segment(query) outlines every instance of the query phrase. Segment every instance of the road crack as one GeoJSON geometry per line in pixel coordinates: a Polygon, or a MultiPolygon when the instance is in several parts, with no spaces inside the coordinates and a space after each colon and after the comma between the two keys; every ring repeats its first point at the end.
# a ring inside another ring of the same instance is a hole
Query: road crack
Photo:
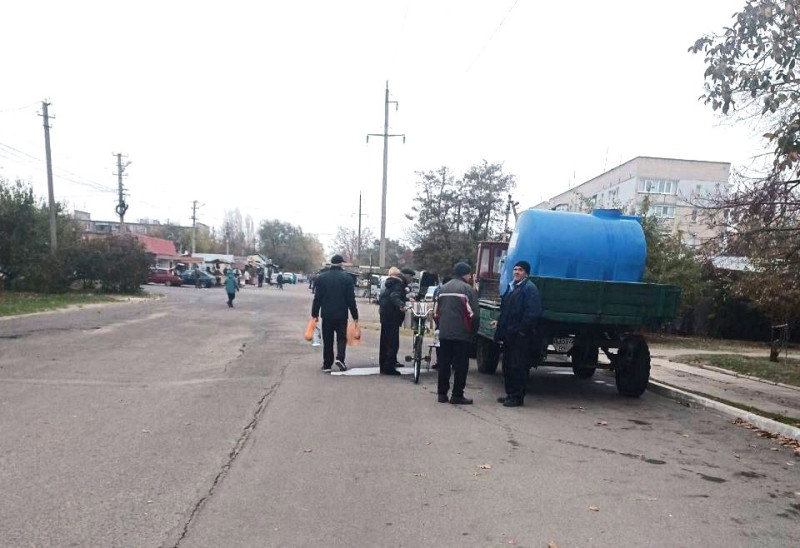
{"type": "Polygon", "coordinates": [[[289,362],[280,370],[277,381],[270,386],[257,402],[255,409],[250,420],[242,430],[233,447],[229,452],[226,460],[222,467],[215,477],[207,492],[196,502],[183,526],[179,537],[170,548],[178,548],[187,536],[192,525],[201,512],[205,505],[211,498],[227,475],[235,461],[243,449],[271,400],[271,396],[275,393],[282,383],[285,372],[291,362],[289,362]]]}

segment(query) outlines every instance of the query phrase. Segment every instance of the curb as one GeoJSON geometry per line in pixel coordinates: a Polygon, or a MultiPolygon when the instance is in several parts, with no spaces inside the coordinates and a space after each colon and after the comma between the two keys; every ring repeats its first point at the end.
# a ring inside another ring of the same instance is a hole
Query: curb
{"type": "Polygon", "coordinates": [[[729,416],[741,419],[753,425],[759,429],[773,434],[788,437],[800,442],[800,428],[794,427],[717,401],[709,398],[655,381],[649,380],[648,390],[659,395],[682,402],[692,403],[715,410],[729,416]]]}

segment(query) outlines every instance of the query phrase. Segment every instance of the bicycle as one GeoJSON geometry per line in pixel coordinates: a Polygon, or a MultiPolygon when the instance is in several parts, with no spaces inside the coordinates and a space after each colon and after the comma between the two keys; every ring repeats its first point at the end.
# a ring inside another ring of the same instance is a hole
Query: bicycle
{"type": "Polygon", "coordinates": [[[415,384],[418,383],[421,371],[422,362],[425,362],[427,371],[430,371],[430,363],[434,345],[429,345],[427,357],[423,355],[424,351],[424,336],[428,329],[428,318],[433,314],[433,303],[427,302],[415,302],[411,304],[412,315],[413,343],[413,355],[404,357],[407,362],[412,361],[414,370],[413,379],[415,384]]]}

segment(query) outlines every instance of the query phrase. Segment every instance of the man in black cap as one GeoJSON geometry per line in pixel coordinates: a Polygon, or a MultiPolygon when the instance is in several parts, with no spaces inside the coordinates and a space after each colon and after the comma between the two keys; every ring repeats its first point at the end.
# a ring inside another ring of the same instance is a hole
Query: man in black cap
{"type": "Polygon", "coordinates": [[[507,407],[522,406],[526,390],[530,362],[533,350],[534,330],[538,319],[541,314],[541,303],[537,286],[529,279],[530,265],[527,261],[518,261],[513,268],[513,280],[502,296],[500,314],[495,324],[495,341],[503,345],[503,367],[506,395],[498,398],[498,402],[507,407]]]}
{"type": "Polygon", "coordinates": [[[478,328],[479,322],[477,295],[471,284],[472,270],[468,263],[460,262],[454,266],[452,279],[443,285],[438,295],[435,314],[439,327],[439,339],[440,343],[438,365],[438,402],[465,405],[472,404],[474,400],[464,397],[464,391],[469,365],[469,354],[471,341],[478,328]],[[448,393],[450,386],[451,366],[453,371],[453,385],[452,396],[448,399],[448,393]]]}
{"type": "Polygon", "coordinates": [[[342,269],[343,257],[337,254],[331,258],[331,268],[320,275],[316,282],[311,314],[315,319],[322,315],[323,357],[322,371],[330,371],[334,363],[342,371],[348,370],[345,362],[346,336],[348,317],[348,310],[354,321],[358,322],[358,311],[356,306],[353,277],[342,269]],[[333,342],[335,332],[337,349],[335,363],[334,361],[333,342]]]}
{"type": "Polygon", "coordinates": [[[387,375],[400,375],[396,368],[400,366],[397,360],[397,355],[399,347],[399,330],[405,316],[408,291],[408,286],[415,273],[412,269],[405,268],[401,270],[396,267],[391,267],[388,271],[388,276],[384,284],[384,288],[379,296],[379,312],[381,327],[379,354],[379,366],[380,374],[387,375]]]}

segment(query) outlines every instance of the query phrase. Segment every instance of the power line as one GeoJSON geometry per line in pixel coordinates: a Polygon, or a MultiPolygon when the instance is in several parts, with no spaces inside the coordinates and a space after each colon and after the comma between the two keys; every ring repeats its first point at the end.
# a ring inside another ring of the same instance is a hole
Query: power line
{"type": "Polygon", "coordinates": [[[515,0],[514,2],[504,16],[492,33],[482,48],[467,68],[465,72],[469,72],[474,64],[481,56],[505,22],[508,17],[513,10],[516,6],[519,0],[515,0]]]}
{"type": "Polygon", "coordinates": [[[39,104],[38,102],[35,102],[28,105],[17,107],[8,108],[0,110],[0,113],[13,112],[29,109],[39,104]]]}
{"type": "MultiPolygon", "coordinates": [[[[79,185],[91,188],[104,192],[117,192],[114,188],[102,184],[72,172],[63,168],[55,167],[54,169],[58,177],[79,185]]],[[[22,162],[40,167],[44,160],[31,154],[6,144],[0,142],[0,155],[8,159],[22,162]]]]}

